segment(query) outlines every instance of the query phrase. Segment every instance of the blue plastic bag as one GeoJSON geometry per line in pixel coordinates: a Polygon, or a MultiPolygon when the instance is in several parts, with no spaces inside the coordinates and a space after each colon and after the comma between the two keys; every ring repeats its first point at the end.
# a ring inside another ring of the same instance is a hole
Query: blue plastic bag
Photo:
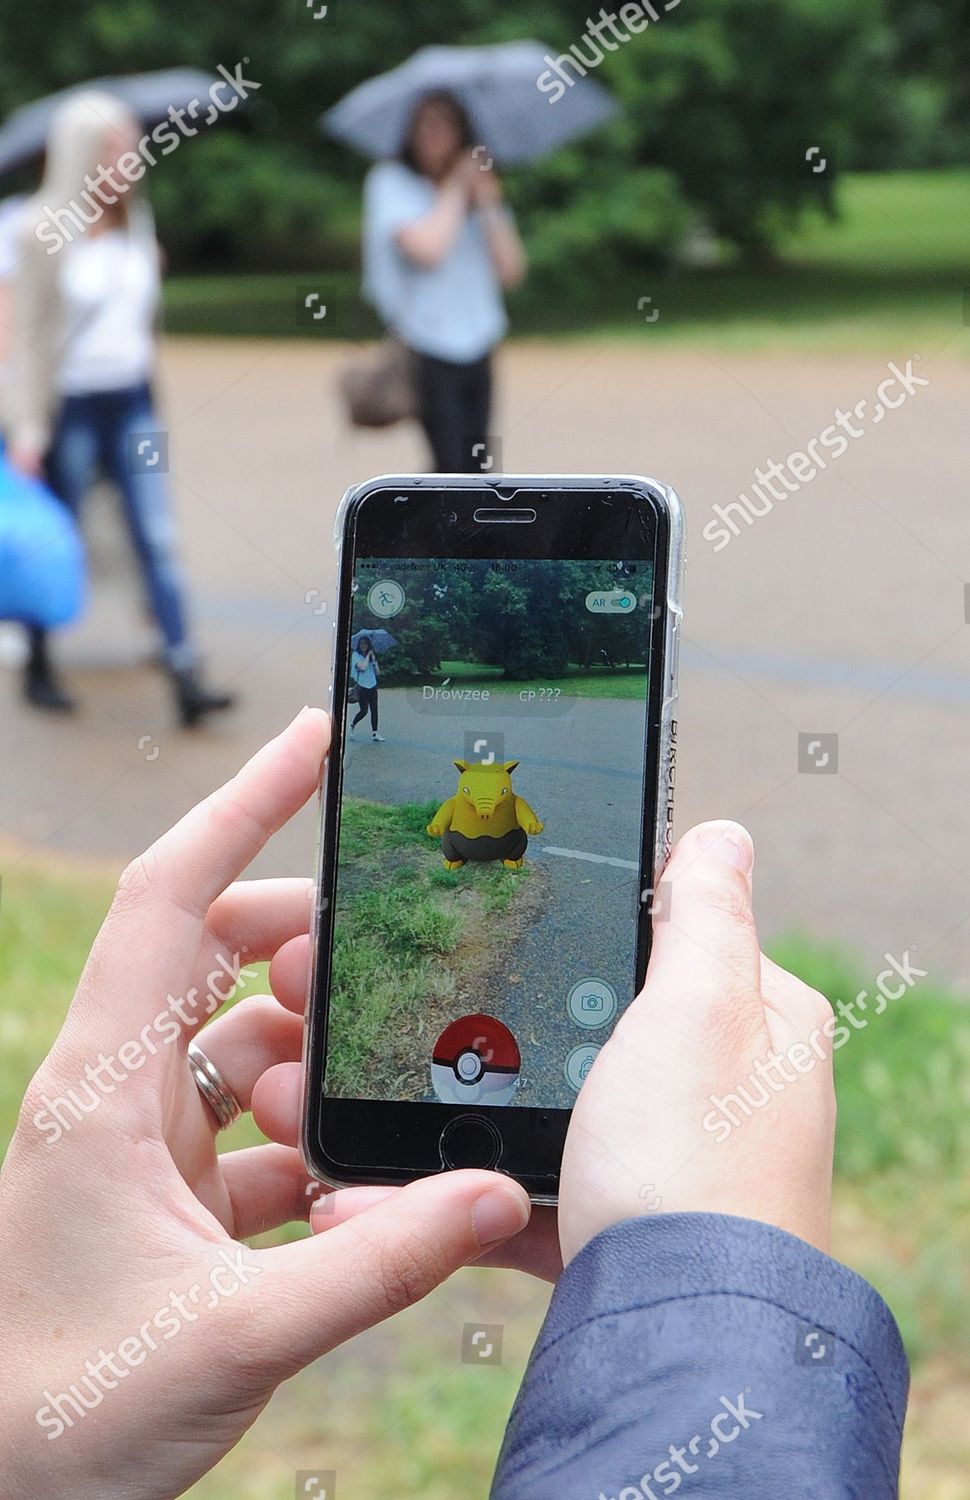
{"type": "Polygon", "coordinates": [[[86,566],[83,540],[69,512],[41,482],[24,476],[8,464],[0,448],[0,620],[13,620],[51,629],[72,623],[82,611],[86,593],[86,566]]]}

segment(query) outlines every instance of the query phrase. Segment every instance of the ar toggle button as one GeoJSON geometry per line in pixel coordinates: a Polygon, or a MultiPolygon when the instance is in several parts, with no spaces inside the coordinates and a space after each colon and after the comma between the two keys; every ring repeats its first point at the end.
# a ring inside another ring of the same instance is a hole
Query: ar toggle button
{"type": "Polygon", "coordinates": [[[636,594],[629,590],[596,590],[587,594],[585,600],[586,611],[596,614],[629,614],[637,607],[638,602],[636,594]]]}

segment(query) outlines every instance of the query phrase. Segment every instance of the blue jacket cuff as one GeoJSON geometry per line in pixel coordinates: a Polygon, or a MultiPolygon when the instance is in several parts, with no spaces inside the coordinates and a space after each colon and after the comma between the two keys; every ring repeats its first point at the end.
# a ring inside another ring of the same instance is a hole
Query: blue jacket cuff
{"type": "Polygon", "coordinates": [[[886,1304],[860,1276],[791,1235],[760,1223],[716,1214],[652,1215],[619,1224],[595,1238],[569,1265],[557,1287],[511,1418],[493,1490],[495,1500],[528,1495],[529,1500],[651,1500],[674,1492],[689,1477],[691,1497],[745,1494],[746,1500],[819,1495],[876,1500],[895,1495],[909,1374],[898,1330],[886,1304]]]}

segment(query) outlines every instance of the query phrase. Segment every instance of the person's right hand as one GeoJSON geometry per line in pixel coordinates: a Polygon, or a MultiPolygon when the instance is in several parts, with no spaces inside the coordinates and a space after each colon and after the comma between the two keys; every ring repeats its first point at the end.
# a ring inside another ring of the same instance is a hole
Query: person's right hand
{"type": "Polygon", "coordinates": [[[442,190],[450,190],[460,194],[468,201],[472,188],[472,174],[475,164],[469,153],[463,153],[457,159],[451,169],[441,183],[442,190]]]}
{"type": "Polygon", "coordinates": [[[10,465],[21,474],[29,478],[40,479],[43,475],[43,451],[30,443],[19,442],[15,440],[9,446],[6,456],[10,465]]]}
{"type": "Polygon", "coordinates": [[[655,919],[655,938],[645,988],[622,1017],[591,1070],[576,1102],[564,1152],[559,1207],[560,1243],[565,1264],[601,1230],[645,1212],[717,1212],[762,1221],[788,1231],[825,1251],[829,1244],[835,1104],[831,1063],[832,1010],[826,999],[761,955],[751,907],[752,846],[747,832],[735,823],[700,824],[679,842],[660,885],[666,918],[655,919]],[[740,1086],[759,1107],[727,1100],[740,1086]],[[736,1124],[731,1125],[715,1100],[724,1100],[736,1124]]]}
{"type": "Polygon", "coordinates": [[[503,202],[503,190],[501,181],[493,166],[472,158],[474,170],[471,176],[470,192],[472,201],[479,209],[496,208],[503,202]]]}
{"type": "MultiPolygon", "coordinates": [[[[823,1249],[828,1246],[835,1109],[829,1040],[832,1012],[826,999],[761,955],[751,909],[751,838],[737,823],[700,824],[679,841],[660,885],[669,919],[655,919],[655,941],[645,985],[602,1050],[576,1101],[563,1159],[557,1227],[555,1209],[535,1208],[528,1227],[485,1258],[491,1264],[516,1267],[554,1282],[567,1262],[602,1229],[647,1212],[718,1212],[772,1223],[823,1249]],[[731,1104],[739,1124],[730,1128],[712,1100],[735,1092],[740,1084],[754,1100],[767,1091],[767,1103],[745,1115],[731,1104]],[[761,1084],[755,1065],[778,1053],[791,1081],[761,1084]],[[814,1061],[806,1074],[799,1074],[791,1059],[814,1061]]],[[[298,1131],[299,1066],[283,1063],[263,1076],[253,1106],[260,1125],[274,1140],[294,1144],[298,1131]]],[[[271,974],[274,991],[284,1007],[303,1010],[308,940],[298,937],[279,951],[271,974]]],[[[310,1216],[315,1231],[327,1230],[366,1207],[367,1199],[337,1191],[310,1216]]]]}

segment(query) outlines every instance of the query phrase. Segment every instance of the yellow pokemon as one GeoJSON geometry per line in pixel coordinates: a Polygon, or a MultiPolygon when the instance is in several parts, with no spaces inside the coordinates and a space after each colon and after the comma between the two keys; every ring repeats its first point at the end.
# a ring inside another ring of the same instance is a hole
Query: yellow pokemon
{"type": "Polygon", "coordinates": [[[522,868],[529,835],[539,835],[544,826],[528,803],[513,792],[511,776],[519,761],[488,764],[454,760],[460,775],[457,793],[443,804],[427,827],[428,835],[440,838],[446,869],[456,869],[470,861],[480,862],[501,859],[506,868],[522,868]]]}

